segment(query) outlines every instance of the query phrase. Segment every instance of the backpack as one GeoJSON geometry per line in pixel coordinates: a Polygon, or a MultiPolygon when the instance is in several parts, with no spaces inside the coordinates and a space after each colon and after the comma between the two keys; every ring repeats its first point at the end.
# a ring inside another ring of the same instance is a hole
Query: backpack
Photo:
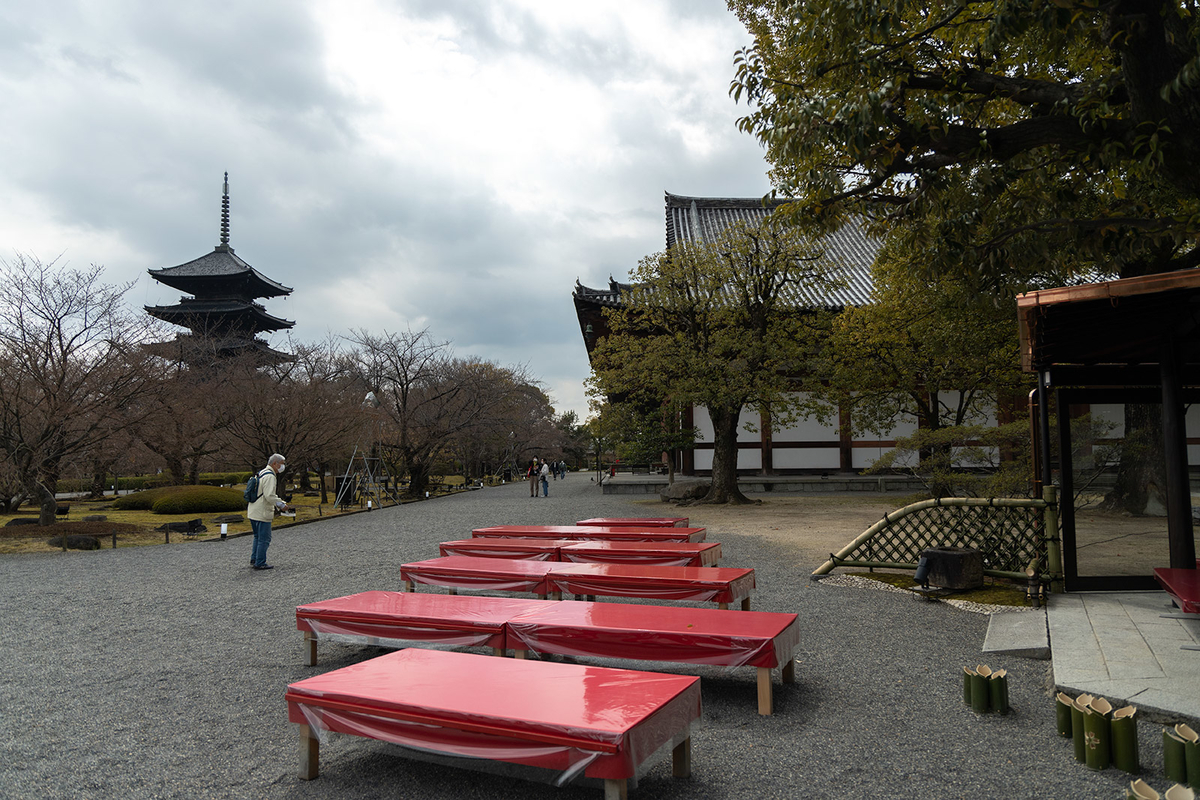
{"type": "Polygon", "coordinates": [[[244,492],[244,499],[248,504],[256,501],[259,497],[259,479],[262,471],[255,473],[247,482],[244,492]]]}

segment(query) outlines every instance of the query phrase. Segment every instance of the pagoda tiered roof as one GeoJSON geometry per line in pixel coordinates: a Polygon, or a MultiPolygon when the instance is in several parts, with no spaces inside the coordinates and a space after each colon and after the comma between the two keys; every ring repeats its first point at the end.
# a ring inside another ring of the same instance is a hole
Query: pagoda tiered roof
{"type": "Polygon", "coordinates": [[[211,294],[218,286],[234,296],[252,299],[285,296],[291,293],[292,289],[272,280],[256,270],[235,254],[234,249],[219,244],[211,253],[180,265],[156,270],[150,269],[148,273],[158,281],[179,290],[193,294],[211,294]]]}

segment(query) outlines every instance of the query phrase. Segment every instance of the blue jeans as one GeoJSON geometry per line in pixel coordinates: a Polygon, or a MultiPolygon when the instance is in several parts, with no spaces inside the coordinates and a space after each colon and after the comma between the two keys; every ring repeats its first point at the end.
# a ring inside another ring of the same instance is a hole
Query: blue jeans
{"type": "Polygon", "coordinates": [[[547,477],[542,477],[541,480],[543,496],[548,496],[548,488],[549,482],[547,477]]]}
{"type": "Polygon", "coordinates": [[[272,539],[271,522],[250,520],[254,536],[251,560],[253,566],[262,566],[266,564],[266,553],[272,539]]]}

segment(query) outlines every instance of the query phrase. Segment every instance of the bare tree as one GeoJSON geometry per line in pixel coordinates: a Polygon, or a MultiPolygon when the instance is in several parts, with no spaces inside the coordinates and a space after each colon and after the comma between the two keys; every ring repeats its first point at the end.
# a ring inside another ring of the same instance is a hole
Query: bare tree
{"type": "Polygon", "coordinates": [[[81,454],[132,422],[135,416],[129,413],[153,386],[141,346],[152,324],[148,316],[131,314],[122,299],[132,284],[113,286],[101,283],[103,268],[95,265],[81,271],[57,266],[57,259],[45,264],[32,255],[18,254],[14,261],[0,260],[0,445],[29,494],[41,503],[40,524],[54,523],[56,484],[65,459],[81,454]]]}
{"type": "Polygon", "coordinates": [[[435,460],[454,453],[453,446],[461,437],[486,432],[497,420],[513,414],[521,407],[519,400],[533,384],[523,368],[507,368],[485,360],[454,358],[447,343],[434,341],[427,330],[374,335],[364,331],[355,332],[351,339],[360,347],[358,368],[388,416],[383,444],[409,478],[409,492],[422,498],[435,460]]]}

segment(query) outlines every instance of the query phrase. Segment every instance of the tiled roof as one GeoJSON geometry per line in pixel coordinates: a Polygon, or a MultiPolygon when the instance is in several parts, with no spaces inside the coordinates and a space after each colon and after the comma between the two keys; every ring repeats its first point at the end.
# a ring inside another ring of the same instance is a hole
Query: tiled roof
{"type": "MultiPolygon", "coordinates": [[[[794,286],[793,302],[800,308],[841,308],[868,304],[872,301],[873,283],[871,268],[880,247],[878,242],[868,237],[861,225],[849,223],[822,239],[818,244],[831,265],[840,285],[831,287],[817,286],[794,286]]],[[[786,200],[764,201],[760,198],[709,198],[681,196],[665,193],[667,248],[677,243],[714,243],[724,230],[736,222],[759,223],[786,200]]]]}
{"type": "Polygon", "coordinates": [[[185,291],[193,291],[197,281],[216,278],[246,277],[256,291],[255,297],[272,297],[290,294],[293,290],[264,276],[235,254],[232,248],[219,246],[209,254],[177,266],[148,271],[157,280],[185,291]]]}
{"type": "MultiPolygon", "coordinates": [[[[861,225],[847,224],[819,242],[825,258],[830,262],[837,285],[827,286],[814,284],[790,287],[789,301],[797,308],[842,308],[872,303],[873,283],[871,268],[880,246],[878,242],[868,237],[861,225]]],[[[725,229],[736,222],[758,223],[785,201],[768,201],[766,206],[761,198],[708,198],[679,196],[666,193],[666,243],[668,248],[677,243],[713,243],[725,229]]],[[[611,278],[607,289],[589,288],[577,282],[574,294],[577,306],[581,303],[615,307],[621,305],[621,295],[632,288],[631,284],[617,282],[611,278]]]]}
{"type": "Polygon", "coordinates": [[[153,316],[186,327],[193,327],[186,322],[202,317],[208,320],[207,327],[214,327],[219,319],[239,319],[242,326],[250,326],[255,331],[288,329],[294,326],[294,321],[278,318],[266,312],[264,307],[256,303],[247,303],[235,300],[197,300],[185,298],[176,306],[146,306],[145,310],[153,316]]]}

